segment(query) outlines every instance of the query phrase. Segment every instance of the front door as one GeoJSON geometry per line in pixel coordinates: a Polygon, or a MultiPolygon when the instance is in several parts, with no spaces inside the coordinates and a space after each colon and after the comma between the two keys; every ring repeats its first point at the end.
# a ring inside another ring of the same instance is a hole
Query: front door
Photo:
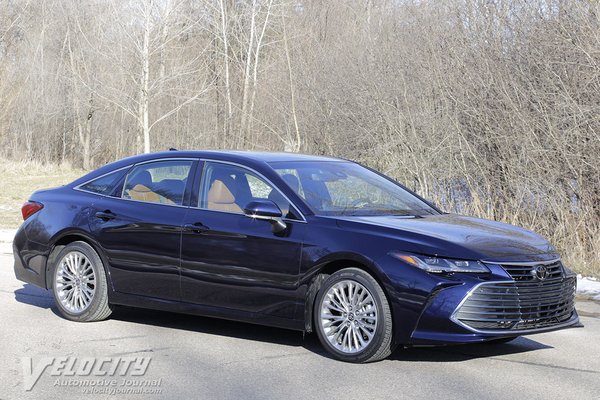
{"type": "Polygon", "coordinates": [[[181,284],[183,301],[208,306],[285,318],[297,318],[299,298],[298,294],[300,261],[303,237],[306,230],[306,224],[301,218],[300,214],[274,186],[256,173],[237,165],[215,162],[206,162],[200,188],[199,207],[189,209],[185,217],[182,239],[182,268],[181,284]],[[287,229],[280,233],[272,233],[270,221],[252,219],[243,214],[243,207],[253,200],[270,200],[276,203],[283,212],[287,229]]]}

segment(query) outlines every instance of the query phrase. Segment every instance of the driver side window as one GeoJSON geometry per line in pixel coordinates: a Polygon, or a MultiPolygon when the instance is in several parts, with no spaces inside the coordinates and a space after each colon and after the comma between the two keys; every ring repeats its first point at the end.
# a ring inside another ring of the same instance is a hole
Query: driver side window
{"type": "Polygon", "coordinates": [[[298,219],[297,215],[286,199],[277,189],[260,177],[247,169],[233,165],[214,162],[206,162],[201,185],[200,208],[211,210],[242,214],[247,204],[255,200],[269,200],[277,204],[285,218],[298,219]]]}

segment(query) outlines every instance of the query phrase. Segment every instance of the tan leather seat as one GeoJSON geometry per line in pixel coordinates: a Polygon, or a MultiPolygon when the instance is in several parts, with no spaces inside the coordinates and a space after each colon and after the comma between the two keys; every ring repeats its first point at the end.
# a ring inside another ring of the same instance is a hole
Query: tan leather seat
{"type": "Polygon", "coordinates": [[[134,200],[149,202],[167,204],[175,204],[174,202],[152,191],[146,186],[141,184],[137,184],[131,189],[127,192],[130,198],[134,200]]]}
{"type": "Polygon", "coordinates": [[[208,209],[213,210],[232,212],[242,213],[242,209],[235,203],[235,197],[230,188],[228,188],[224,182],[218,179],[216,179],[211,185],[207,197],[208,205],[208,209]]]}

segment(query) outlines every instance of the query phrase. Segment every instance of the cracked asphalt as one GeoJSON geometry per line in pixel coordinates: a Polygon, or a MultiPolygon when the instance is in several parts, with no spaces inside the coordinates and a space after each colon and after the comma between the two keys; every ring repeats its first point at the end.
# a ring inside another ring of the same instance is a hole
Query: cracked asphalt
{"type": "Polygon", "coordinates": [[[58,317],[49,292],[18,281],[13,277],[12,255],[1,255],[0,262],[0,399],[54,398],[69,399],[129,397],[133,398],[258,399],[305,398],[436,399],[511,399],[517,397],[529,399],[600,399],[600,320],[597,316],[597,305],[582,303],[577,306],[590,310],[581,318],[585,327],[519,338],[510,344],[457,346],[442,348],[399,349],[386,361],[365,365],[346,364],[330,359],[322,350],[315,336],[291,331],[207,318],[128,308],[119,308],[108,321],[78,324],[58,317]],[[152,394],[86,393],[80,385],[60,386],[63,381],[82,382],[83,376],[52,376],[52,366],[45,369],[29,392],[24,389],[27,377],[22,368],[28,356],[33,369],[50,357],[68,357],[80,360],[90,357],[126,358],[151,357],[145,375],[128,379],[153,383],[152,394]]]}

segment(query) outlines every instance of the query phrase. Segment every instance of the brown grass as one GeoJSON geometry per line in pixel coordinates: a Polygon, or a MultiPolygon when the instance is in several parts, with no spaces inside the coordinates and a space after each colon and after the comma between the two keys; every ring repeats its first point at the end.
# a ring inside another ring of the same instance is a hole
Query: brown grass
{"type": "Polygon", "coordinates": [[[74,168],[68,165],[43,165],[39,163],[31,162],[11,162],[0,159],[0,173],[2,190],[0,190],[0,228],[16,228],[22,223],[22,218],[20,209],[23,203],[28,200],[30,195],[37,190],[54,187],[66,184],[83,175],[85,171],[74,168]]]}

